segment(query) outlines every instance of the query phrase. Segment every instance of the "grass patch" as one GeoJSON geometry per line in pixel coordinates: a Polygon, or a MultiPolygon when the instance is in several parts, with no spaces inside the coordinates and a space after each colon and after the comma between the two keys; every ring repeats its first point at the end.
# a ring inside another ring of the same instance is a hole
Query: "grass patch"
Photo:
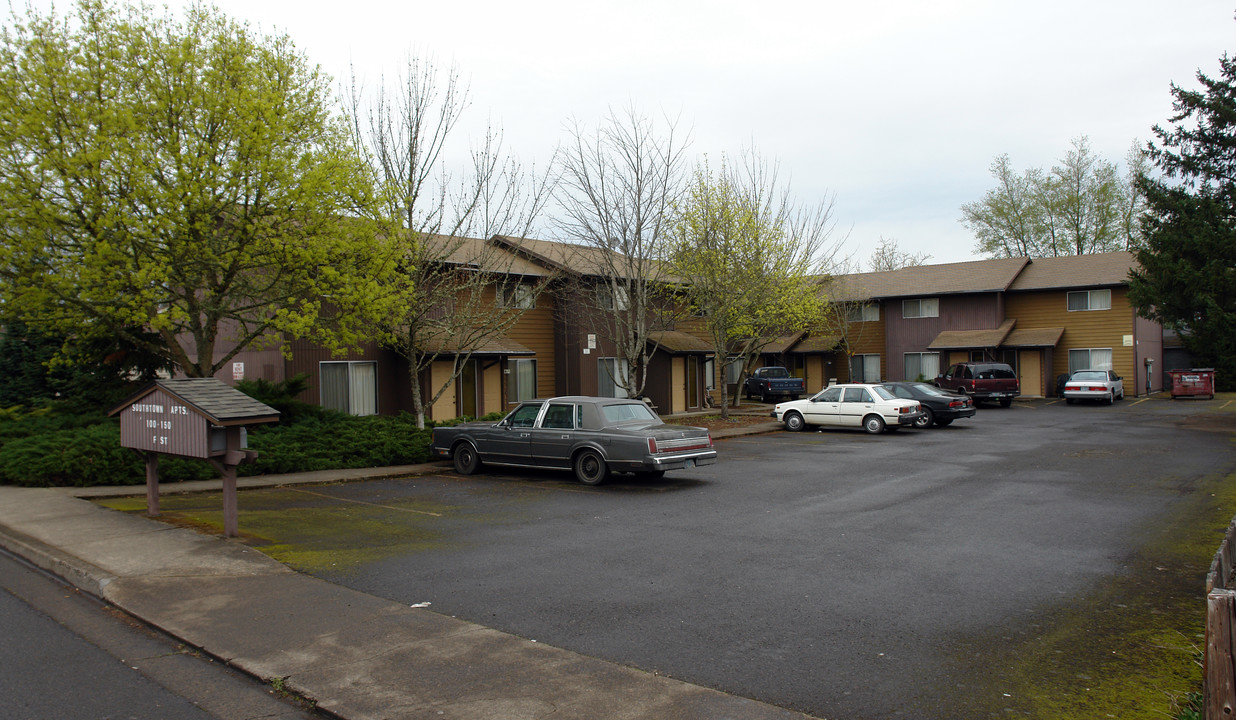
{"type": "MultiPolygon", "coordinates": [[[[301,489],[277,488],[246,490],[239,494],[240,540],[292,568],[309,573],[345,573],[360,565],[387,558],[442,546],[445,541],[441,531],[441,517],[451,512],[453,508],[423,501],[404,499],[381,504],[351,501],[346,498],[329,496],[324,487],[315,486],[301,489]]],[[[163,496],[160,501],[161,521],[210,534],[223,534],[222,496],[218,493],[163,496]]],[[[127,513],[142,514],[146,508],[144,496],[99,500],[100,505],[127,513]]]]}
{"type": "Polygon", "coordinates": [[[1190,718],[1201,688],[1205,624],[1204,576],[1236,510],[1236,474],[1207,478],[1177,506],[1164,530],[1145,544],[1128,563],[1127,571],[1066,608],[1017,631],[1024,639],[1011,647],[1001,642],[1003,657],[993,658],[994,639],[972,638],[960,647],[957,662],[963,666],[971,662],[984,662],[986,670],[972,675],[989,678],[982,693],[986,706],[959,710],[958,716],[991,717],[999,716],[1059,720],[1190,718]]]}

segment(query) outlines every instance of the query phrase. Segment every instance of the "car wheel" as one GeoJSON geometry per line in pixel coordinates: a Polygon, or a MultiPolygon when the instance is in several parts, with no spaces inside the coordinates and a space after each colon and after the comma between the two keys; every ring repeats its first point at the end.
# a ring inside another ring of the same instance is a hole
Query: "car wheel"
{"type": "Polygon", "coordinates": [[[1106,405],[1113,405],[1115,401],[1115,392],[1113,389],[1109,394],[1106,400],[1106,405]]]}
{"type": "Polygon", "coordinates": [[[879,434],[883,432],[885,428],[885,423],[882,417],[872,414],[863,419],[863,427],[866,432],[870,434],[879,434]]]}
{"type": "Polygon", "coordinates": [[[770,396],[766,393],[761,393],[761,397],[760,398],[761,402],[765,403],[769,403],[770,402],[769,398],[770,396]]]}
{"type": "Polygon", "coordinates": [[[931,426],[934,421],[934,414],[930,408],[924,406],[922,408],[923,416],[914,422],[914,427],[918,429],[925,429],[931,426]]]}
{"type": "Polygon", "coordinates": [[[939,427],[944,427],[949,425],[953,422],[953,418],[948,418],[944,419],[936,419],[935,424],[939,427]]]}
{"type": "Polygon", "coordinates": [[[585,449],[576,456],[573,465],[575,475],[578,481],[585,485],[594,486],[603,483],[608,475],[608,468],[600,453],[591,449],[585,449]]]}
{"type": "Polygon", "coordinates": [[[1012,403],[1012,398],[1000,398],[999,403],[1001,407],[1006,408],[1010,407],[1012,403]]]}
{"type": "Polygon", "coordinates": [[[784,418],[784,422],[787,430],[794,432],[802,431],[805,427],[805,421],[802,415],[796,412],[789,412],[784,418]]]}
{"type": "Polygon", "coordinates": [[[470,475],[476,472],[479,468],[481,463],[475,447],[469,442],[463,442],[455,447],[453,454],[454,467],[459,474],[466,475],[470,475]]]}

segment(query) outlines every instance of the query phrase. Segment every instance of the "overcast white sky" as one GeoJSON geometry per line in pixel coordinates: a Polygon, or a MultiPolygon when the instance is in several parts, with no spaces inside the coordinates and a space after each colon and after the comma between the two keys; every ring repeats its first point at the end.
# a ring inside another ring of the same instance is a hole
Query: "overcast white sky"
{"type": "Polygon", "coordinates": [[[525,161],[545,164],[570,117],[592,124],[612,108],[632,105],[649,114],[669,113],[692,130],[692,153],[733,154],[750,145],[779,160],[798,198],[811,203],[833,193],[839,231],[849,233],[847,251],[864,263],[882,236],[896,239],[903,250],[930,254],[932,264],[976,259],[973,236],[959,222],[961,207],[993,186],[988,167],[997,155],[1007,152],[1016,168],[1049,167],[1068,151],[1071,139],[1087,134],[1096,153],[1121,164],[1133,140],[1148,141],[1154,124],[1165,124],[1171,112],[1170,82],[1194,87],[1197,69],[1216,76],[1219,57],[1236,45],[1235,3],[1195,0],[1182,2],[1058,0],[1013,3],[993,0],[836,2],[831,0],[756,3],[712,0],[633,0],[589,2],[557,0],[424,2],[388,0],[214,0],[219,9],[262,30],[287,32],[315,63],[339,80],[351,64],[371,83],[400,70],[410,52],[457,64],[472,86],[471,120],[479,131],[490,118],[504,129],[507,147],[525,161]]]}

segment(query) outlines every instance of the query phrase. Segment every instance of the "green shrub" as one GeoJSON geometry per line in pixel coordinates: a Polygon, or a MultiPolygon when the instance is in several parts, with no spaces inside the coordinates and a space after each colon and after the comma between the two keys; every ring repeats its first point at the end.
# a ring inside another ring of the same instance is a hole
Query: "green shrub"
{"type": "Polygon", "coordinates": [[[319,418],[327,416],[344,416],[344,414],[299,400],[298,396],[308,388],[308,374],[301,373],[280,382],[273,382],[262,379],[241,381],[236,384],[236,389],[280,412],[280,425],[289,425],[310,418],[319,418]]]}
{"type": "MultiPolygon", "coordinates": [[[[29,486],[79,486],[144,484],[146,466],[141,455],[120,445],[118,421],[94,416],[64,416],[28,414],[17,420],[0,418],[0,482],[29,486]]],[[[260,454],[256,462],[239,466],[241,475],[278,474],[305,471],[397,465],[425,462],[429,456],[430,430],[417,430],[414,415],[356,417],[330,412],[304,418],[292,425],[254,426],[249,433],[249,446],[260,454]]],[[[167,482],[215,478],[219,474],[207,461],[161,455],[159,463],[160,479],[167,482]]]]}

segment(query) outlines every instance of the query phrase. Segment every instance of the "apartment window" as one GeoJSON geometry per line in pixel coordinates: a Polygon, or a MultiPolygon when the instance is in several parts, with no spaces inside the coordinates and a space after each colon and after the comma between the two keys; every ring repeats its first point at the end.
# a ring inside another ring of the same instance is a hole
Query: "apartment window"
{"type": "Polygon", "coordinates": [[[1076,291],[1067,293],[1067,311],[1078,311],[1111,310],[1111,290],[1091,290],[1089,291],[1076,291]]]}
{"type": "Polygon", "coordinates": [[[725,378],[727,385],[734,385],[738,384],[742,373],[743,361],[741,357],[731,356],[726,359],[725,372],[725,378]]]}
{"type": "Polygon", "coordinates": [[[609,310],[626,311],[629,307],[629,289],[623,285],[603,285],[598,288],[598,301],[600,307],[609,310]]]}
{"type": "Polygon", "coordinates": [[[930,381],[939,375],[940,363],[940,353],[906,353],[904,357],[905,365],[905,380],[911,381],[922,379],[930,381]]]}
{"type": "Polygon", "coordinates": [[[501,307],[513,309],[535,309],[535,292],[531,286],[523,283],[510,283],[500,286],[499,301],[501,307]]]}
{"type": "Polygon", "coordinates": [[[703,368],[707,392],[715,390],[716,380],[715,362],[714,358],[710,357],[704,361],[703,368]]]}
{"type": "Polygon", "coordinates": [[[849,322],[873,322],[879,320],[879,305],[876,303],[851,304],[847,309],[846,320],[849,322]]]}
{"type": "Polygon", "coordinates": [[[598,358],[598,396],[605,397],[627,398],[628,394],[626,388],[629,384],[629,368],[626,359],[610,358],[598,358]]]}
{"type": "Polygon", "coordinates": [[[537,385],[536,360],[529,358],[510,358],[507,362],[508,378],[507,378],[509,402],[514,403],[534,399],[537,394],[537,385]]]}
{"type": "Polygon", "coordinates": [[[323,407],[354,415],[377,415],[376,362],[323,362],[319,364],[320,388],[320,403],[323,407]]]}
{"type": "Polygon", "coordinates": [[[916,318],[939,317],[939,302],[938,298],[923,298],[925,299],[903,300],[903,318],[916,318]]]}
{"type": "Polygon", "coordinates": [[[1088,349],[1069,349],[1069,370],[1070,374],[1078,370],[1086,369],[1107,370],[1113,370],[1112,353],[1111,348],[1092,348],[1088,349]]]}
{"type": "Polygon", "coordinates": [[[880,378],[880,356],[876,354],[862,354],[851,357],[851,382],[862,383],[878,382],[880,378]]]}

